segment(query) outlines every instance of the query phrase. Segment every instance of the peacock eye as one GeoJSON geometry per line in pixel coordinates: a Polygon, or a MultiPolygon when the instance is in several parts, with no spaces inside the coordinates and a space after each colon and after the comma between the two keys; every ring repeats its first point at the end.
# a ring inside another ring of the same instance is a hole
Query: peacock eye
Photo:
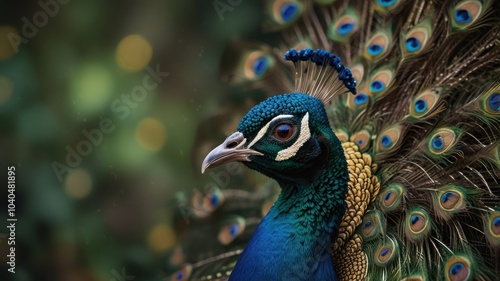
{"type": "Polygon", "coordinates": [[[275,128],[273,135],[276,139],[282,141],[286,141],[290,139],[294,134],[295,130],[295,128],[292,124],[286,123],[280,123],[282,124],[278,124],[275,128]]]}

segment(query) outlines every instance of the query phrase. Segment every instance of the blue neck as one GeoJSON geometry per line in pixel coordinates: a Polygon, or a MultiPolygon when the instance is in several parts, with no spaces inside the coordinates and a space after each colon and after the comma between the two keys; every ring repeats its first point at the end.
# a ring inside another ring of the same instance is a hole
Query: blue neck
{"type": "Polygon", "coordinates": [[[281,182],[282,192],[278,199],[259,225],[256,231],[238,260],[230,278],[231,281],[252,280],[296,280],[291,277],[300,278],[297,280],[338,280],[331,259],[331,241],[336,237],[339,222],[345,211],[345,194],[347,190],[348,172],[342,148],[338,140],[334,137],[331,152],[337,157],[330,157],[329,164],[317,173],[316,179],[305,186],[303,180],[295,184],[281,182]]]}

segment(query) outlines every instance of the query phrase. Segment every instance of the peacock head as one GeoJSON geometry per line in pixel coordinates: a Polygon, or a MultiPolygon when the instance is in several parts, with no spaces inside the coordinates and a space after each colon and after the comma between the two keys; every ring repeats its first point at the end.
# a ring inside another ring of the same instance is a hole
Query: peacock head
{"type": "Polygon", "coordinates": [[[238,130],[227,138],[224,142],[209,153],[202,164],[202,172],[207,168],[235,161],[241,161],[247,166],[277,180],[281,183],[312,180],[315,173],[331,159],[331,141],[340,144],[331,130],[323,103],[318,99],[309,95],[298,93],[291,93],[271,97],[251,109],[243,118],[238,126],[238,130]]]}
{"type": "Polygon", "coordinates": [[[342,65],[339,58],[332,54],[323,50],[314,51],[309,49],[299,51],[291,50],[285,55],[285,59],[293,61],[298,69],[305,69],[304,73],[297,73],[296,80],[296,92],[274,96],[253,107],[241,121],[236,132],[229,136],[226,140],[207,155],[202,165],[202,173],[208,168],[235,161],[243,162],[247,166],[277,180],[282,185],[313,181],[317,173],[325,167],[343,159],[343,151],[339,141],[331,129],[324,106],[338,93],[346,92],[346,88],[355,93],[355,82],[349,69],[342,65]],[[320,77],[332,77],[321,81],[311,77],[306,71],[313,67],[320,77]]]}

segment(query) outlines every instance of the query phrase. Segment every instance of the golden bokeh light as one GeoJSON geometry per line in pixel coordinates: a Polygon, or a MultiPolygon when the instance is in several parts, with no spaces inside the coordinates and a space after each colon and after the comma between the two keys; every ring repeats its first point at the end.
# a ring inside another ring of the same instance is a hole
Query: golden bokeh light
{"type": "Polygon", "coordinates": [[[10,26],[2,25],[4,26],[0,26],[0,60],[6,60],[10,58],[15,54],[18,49],[22,39],[18,32],[14,27],[10,26]]]}
{"type": "Polygon", "coordinates": [[[118,45],[116,51],[116,60],[119,66],[128,71],[139,71],[145,68],[149,63],[151,59],[152,55],[152,47],[150,43],[142,36],[133,34],[134,35],[129,35],[121,40],[118,45]]]}
{"type": "Polygon", "coordinates": [[[148,235],[148,244],[151,249],[156,252],[163,252],[171,248],[175,243],[176,238],[174,232],[170,226],[165,224],[158,224],[151,229],[148,235]]]}
{"type": "Polygon", "coordinates": [[[82,199],[88,196],[92,188],[92,181],[91,177],[88,172],[82,169],[75,169],[68,174],[65,180],[65,190],[68,195],[69,196],[76,199],[82,199]]]}
{"type": "Polygon", "coordinates": [[[11,80],[3,76],[0,76],[0,104],[2,104],[6,102],[12,94],[13,88],[13,84],[11,80]]]}
{"type": "Polygon", "coordinates": [[[136,138],[139,144],[144,148],[151,151],[159,151],[163,146],[165,142],[166,136],[166,131],[162,123],[156,119],[152,118],[145,118],[137,125],[136,132],[136,138]]]}

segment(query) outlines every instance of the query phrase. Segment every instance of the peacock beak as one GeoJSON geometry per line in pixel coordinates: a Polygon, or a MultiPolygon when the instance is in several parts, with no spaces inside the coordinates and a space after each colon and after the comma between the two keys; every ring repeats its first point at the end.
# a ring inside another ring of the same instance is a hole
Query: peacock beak
{"type": "Polygon", "coordinates": [[[250,161],[248,157],[251,155],[264,155],[259,152],[245,147],[246,139],[241,132],[236,132],[231,135],[220,145],[215,148],[207,155],[202,164],[201,171],[203,174],[206,169],[210,167],[215,167],[227,163],[239,161],[250,161]]]}

